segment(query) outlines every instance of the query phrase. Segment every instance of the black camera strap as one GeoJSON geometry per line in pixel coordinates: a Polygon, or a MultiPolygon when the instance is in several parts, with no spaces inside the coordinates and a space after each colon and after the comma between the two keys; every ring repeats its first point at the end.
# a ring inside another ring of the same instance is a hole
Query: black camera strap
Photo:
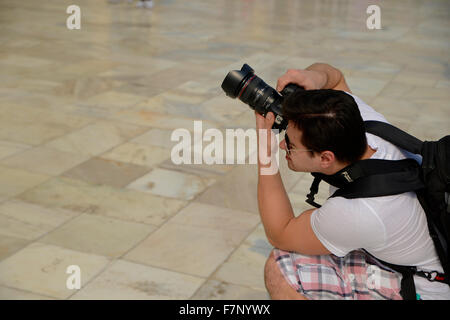
{"type": "Polygon", "coordinates": [[[422,189],[424,185],[420,178],[420,168],[417,162],[413,159],[393,160],[368,159],[361,160],[351,165],[346,167],[333,175],[327,175],[320,173],[312,173],[314,180],[311,186],[306,202],[317,208],[321,205],[315,202],[315,195],[318,193],[320,181],[325,181],[338,189],[331,197],[341,196],[350,199],[365,197],[375,197],[391,195],[422,189]]]}

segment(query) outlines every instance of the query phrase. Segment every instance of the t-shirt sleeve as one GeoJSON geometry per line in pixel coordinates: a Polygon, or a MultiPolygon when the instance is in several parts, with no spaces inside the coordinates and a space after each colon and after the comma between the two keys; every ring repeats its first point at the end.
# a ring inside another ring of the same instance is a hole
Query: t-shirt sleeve
{"type": "Polygon", "coordinates": [[[346,93],[353,97],[355,101],[358,106],[359,110],[364,121],[374,120],[384,122],[388,122],[384,116],[380,113],[378,112],[358,97],[354,95],[347,92],[346,93]]]}
{"type": "Polygon", "coordinates": [[[327,249],[336,256],[342,257],[351,251],[362,248],[368,249],[375,248],[383,245],[385,241],[385,229],[383,224],[379,218],[362,199],[353,199],[351,201],[341,197],[335,197],[327,200],[322,207],[314,211],[311,217],[311,226],[316,236],[327,249]]]}
{"type": "MultiPolygon", "coordinates": [[[[347,92],[346,93],[352,96],[357,104],[361,114],[363,120],[365,121],[369,121],[374,120],[389,123],[386,119],[382,114],[378,112],[358,97],[354,95],[347,92]]],[[[411,158],[415,160],[420,164],[422,163],[422,157],[421,155],[413,154],[405,150],[401,149],[401,150],[406,158],[411,158]]]]}

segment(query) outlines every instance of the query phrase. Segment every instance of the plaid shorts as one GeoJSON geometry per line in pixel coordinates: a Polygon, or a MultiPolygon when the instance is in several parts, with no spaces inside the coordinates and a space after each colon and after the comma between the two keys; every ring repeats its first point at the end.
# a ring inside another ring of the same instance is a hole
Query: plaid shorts
{"type": "Polygon", "coordinates": [[[334,255],[312,256],[298,254],[277,249],[274,249],[273,253],[279,267],[287,282],[298,292],[309,299],[316,300],[324,299],[325,300],[337,299],[352,300],[383,300],[388,299],[401,300],[400,290],[401,274],[391,271],[376,260],[362,251],[358,250],[353,251],[341,258],[334,255]]]}

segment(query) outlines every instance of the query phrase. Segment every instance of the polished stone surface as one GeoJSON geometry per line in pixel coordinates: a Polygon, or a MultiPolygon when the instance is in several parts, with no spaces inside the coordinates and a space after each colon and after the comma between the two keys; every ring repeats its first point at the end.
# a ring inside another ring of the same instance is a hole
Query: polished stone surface
{"type": "MultiPolygon", "coordinates": [[[[202,120],[203,133],[208,129],[255,128],[254,113],[240,101],[227,98],[219,86],[227,72],[248,63],[267,84],[275,86],[277,80],[288,68],[304,68],[317,61],[330,63],[343,71],[353,92],[386,116],[392,123],[426,140],[438,139],[450,132],[449,15],[450,3],[446,0],[379,1],[382,30],[368,30],[366,9],[374,1],[362,0],[327,1],[155,0],[153,10],[138,9],[127,1],[76,1],[81,10],[81,30],[68,30],[66,9],[74,1],[64,0],[32,1],[2,0],[0,7],[0,299],[268,299],[263,276],[264,263],[271,250],[259,218],[256,196],[256,166],[252,164],[173,164],[170,151],[178,142],[170,140],[173,130],[184,127],[194,138],[194,120],[202,120]],[[75,264],[82,269],[82,290],[66,289],[66,267],[75,264]]],[[[304,201],[312,179],[310,175],[290,172],[280,152],[281,173],[296,216],[310,208],[304,201]]],[[[326,200],[328,188],[324,183],[317,198],[318,203],[326,200]]]]}
{"type": "Polygon", "coordinates": [[[205,280],[202,278],[187,275],[121,260],[117,260],[99,276],[82,290],[73,295],[70,299],[79,300],[91,299],[100,300],[117,299],[126,300],[171,299],[189,299],[205,280]]]}
{"type": "Polygon", "coordinates": [[[215,269],[223,263],[226,259],[239,245],[246,236],[258,223],[258,216],[251,213],[207,205],[194,202],[183,209],[175,216],[132,250],[125,256],[126,260],[137,262],[206,278],[210,276],[215,269]]]}
{"type": "Polygon", "coordinates": [[[119,257],[132,248],[149,235],[155,228],[155,227],[137,223],[123,221],[115,219],[85,214],[79,216],[57,229],[49,233],[40,239],[41,242],[56,245],[74,250],[110,257],[119,257]]]}

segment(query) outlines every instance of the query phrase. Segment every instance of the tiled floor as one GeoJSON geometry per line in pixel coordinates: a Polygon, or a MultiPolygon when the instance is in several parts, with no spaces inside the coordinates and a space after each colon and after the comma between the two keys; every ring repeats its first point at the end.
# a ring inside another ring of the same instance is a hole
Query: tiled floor
{"type": "MultiPolygon", "coordinates": [[[[244,104],[226,97],[219,86],[228,71],[248,62],[266,82],[272,85],[289,68],[303,68],[316,61],[327,62],[341,69],[354,93],[383,113],[390,121],[423,139],[436,139],[450,132],[450,55],[450,3],[446,0],[375,1],[381,8],[382,30],[368,30],[366,9],[374,1],[228,0],[156,0],[153,10],[139,9],[125,0],[114,4],[104,0],[68,0],[26,1],[2,0],[0,7],[0,299],[267,299],[263,278],[264,263],[271,249],[260,223],[256,199],[256,165],[175,165],[171,160],[173,129],[184,128],[192,133],[195,120],[202,120],[203,129],[254,128],[254,116],[244,104]],[[81,30],[68,30],[66,8],[75,2],[81,9],[81,30]],[[81,269],[81,290],[66,288],[68,265],[78,265],[81,269]]],[[[303,200],[311,179],[309,175],[290,173],[283,162],[281,171],[295,210],[299,213],[308,208],[303,200]]],[[[326,198],[325,189],[319,199],[326,198]]]]}

